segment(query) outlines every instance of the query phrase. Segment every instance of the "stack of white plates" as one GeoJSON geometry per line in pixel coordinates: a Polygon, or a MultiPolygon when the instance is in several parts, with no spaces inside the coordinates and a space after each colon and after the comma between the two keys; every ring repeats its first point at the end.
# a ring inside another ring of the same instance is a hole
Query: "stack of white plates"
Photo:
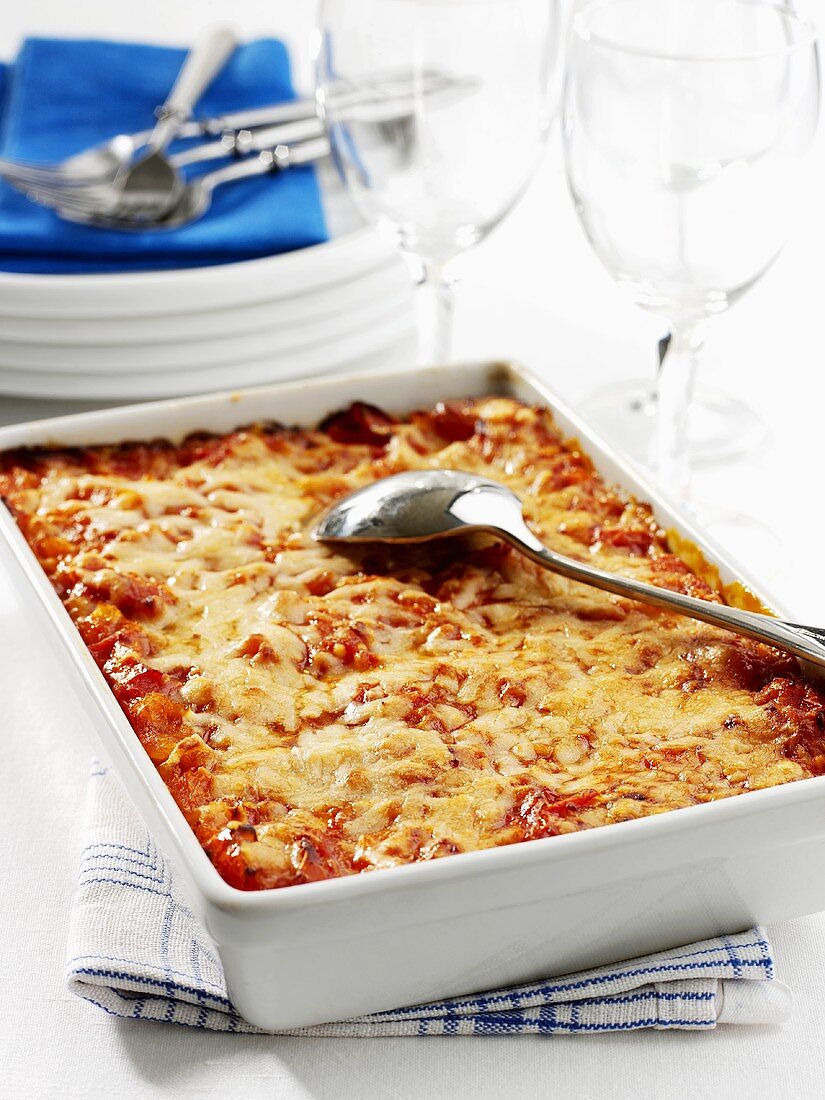
{"type": "Polygon", "coordinates": [[[364,226],[346,199],[327,181],[325,204],[332,237],[327,243],[282,255],[204,268],[123,274],[41,276],[0,273],[0,393],[46,398],[120,400],[160,397],[245,386],[327,372],[360,363],[396,361],[406,366],[414,352],[413,292],[409,274],[398,253],[373,230],[364,226]]]}

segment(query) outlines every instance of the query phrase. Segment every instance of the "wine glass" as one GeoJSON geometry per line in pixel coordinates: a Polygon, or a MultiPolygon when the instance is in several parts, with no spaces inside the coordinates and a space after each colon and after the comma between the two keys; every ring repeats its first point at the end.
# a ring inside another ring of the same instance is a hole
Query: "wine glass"
{"type": "Polygon", "coordinates": [[[354,201],[366,218],[390,235],[415,265],[421,286],[420,362],[445,362],[450,359],[455,259],[482,239],[512,210],[536,168],[554,113],[561,19],[557,0],[323,0],[317,68],[319,105],[329,133],[334,159],[354,201]],[[407,80],[406,109],[400,118],[375,120],[372,111],[352,111],[340,97],[341,82],[358,86],[389,73],[407,80]],[[325,94],[333,85],[340,90],[338,96],[325,94]]]}
{"type": "MultiPolygon", "coordinates": [[[[684,499],[688,492],[687,425],[695,374],[710,319],[724,312],[770,267],[783,245],[793,211],[801,160],[811,145],[818,119],[820,92],[819,58],[814,30],[790,8],[760,0],[586,0],[573,16],[565,91],[564,138],[568,181],[585,233],[602,263],[639,305],[665,319],[669,332],[657,380],[651,462],[663,486],[684,499]]],[[[614,395],[614,408],[622,414],[621,395],[614,395]]]]}

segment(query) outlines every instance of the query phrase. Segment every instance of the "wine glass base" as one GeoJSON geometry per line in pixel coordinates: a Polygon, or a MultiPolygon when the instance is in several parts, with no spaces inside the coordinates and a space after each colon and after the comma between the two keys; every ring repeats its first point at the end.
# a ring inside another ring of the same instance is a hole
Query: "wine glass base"
{"type": "MultiPolygon", "coordinates": [[[[688,429],[688,449],[691,466],[701,467],[733,461],[753,453],[766,444],[769,433],[765,421],[745,403],[734,397],[717,390],[700,386],[691,405],[688,429]]],[[[578,405],[581,415],[613,445],[636,462],[644,465],[648,463],[653,431],[656,405],[655,394],[650,382],[641,380],[611,384],[600,389],[578,405]]]]}

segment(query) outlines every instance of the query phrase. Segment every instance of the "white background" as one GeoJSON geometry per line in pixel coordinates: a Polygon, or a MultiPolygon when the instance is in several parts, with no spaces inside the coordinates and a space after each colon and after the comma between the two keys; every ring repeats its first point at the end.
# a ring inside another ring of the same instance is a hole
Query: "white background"
{"type": "MultiPolygon", "coordinates": [[[[794,987],[795,1019],[782,1029],[723,1029],[711,1034],[646,1033],[597,1037],[335,1041],[209,1035],[156,1025],[117,1022],[66,994],[63,983],[66,930],[78,852],[89,751],[80,714],[60,673],[20,611],[8,579],[0,574],[0,685],[4,807],[0,861],[3,922],[0,928],[0,1097],[165,1096],[318,1098],[449,1097],[816,1097],[824,1095],[825,916],[806,918],[772,930],[780,976],[794,987]]],[[[825,588],[821,581],[825,518],[820,472],[825,441],[825,277],[825,128],[810,164],[810,180],[786,200],[797,209],[797,231],[777,264],[712,333],[706,371],[709,381],[745,397],[770,420],[771,441],[754,459],[696,477],[696,498],[703,504],[721,503],[760,518],[783,536],[783,551],[769,584],[800,618],[825,623],[825,588]]],[[[566,194],[556,132],[544,163],[525,200],[500,230],[469,259],[459,298],[457,352],[462,357],[515,356],[542,373],[574,402],[600,383],[652,370],[659,326],[634,308],[613,285],[585,244],[566,194]]],[[[314,7],[310,0],[145,0],[128,5],[97,0],[41,0],[0,12],[0,51],[7,56],[22,33],[69,33],[188,42],[198,27],[214,19],[230,19],[248,33],[289,33],[305,77],[314,7]]]]}

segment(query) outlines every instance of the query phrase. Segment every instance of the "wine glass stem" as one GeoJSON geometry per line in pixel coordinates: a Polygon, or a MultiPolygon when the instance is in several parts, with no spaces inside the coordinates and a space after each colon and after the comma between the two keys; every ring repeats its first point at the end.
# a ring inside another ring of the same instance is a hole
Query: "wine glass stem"
{"type": "Polygon", "coordinates": [[[677,499],[688,502],[690,493],[690,476],[687,441],[688,420],[698,362],[704,342],[704,333],[701,323],[683,322],[673,326],[670,339],[662,359],[656,382],[655,424],[652,445],[652,462],[657,479],[663,488],[677,499]]]}
{"type": "Polygon", "coordinates": [[[445,264],[425,260],[423,267],[423,277],[418,286],[418,319],[419,363],[426,365],[447,363],[451,360],[452,348],[454,303],[453,280],[447,276],[445,264]]]}

